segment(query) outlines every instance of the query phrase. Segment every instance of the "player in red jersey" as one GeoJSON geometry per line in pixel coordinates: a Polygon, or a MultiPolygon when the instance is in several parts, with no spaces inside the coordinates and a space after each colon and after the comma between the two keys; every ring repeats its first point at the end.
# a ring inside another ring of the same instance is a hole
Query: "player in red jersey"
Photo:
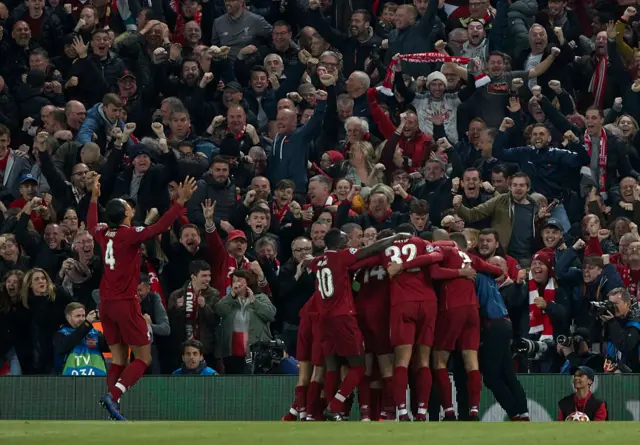
{"type": "Polygon", "coordinates": [[[476,272],[483,272],[498,277],[504,275],[501,269],[486,262],[474,255],[467,254],[467,241],[462,233],[452,233],[450,239],[456,243],[457,247],[437,247],[444,255],[443,262],[429,266],[429,272],[434,280],[440,280],[439,306],[434,345],[434,374],[446,420],[456,420],[453,406],[451,385],[447,368],[450,355],[456,348],[461,351],[467,378],[467,387],[469,402],[470,420],[479,420],[478,413],[482,385],[478,359],[478,350],[480,342],[480,328],[479,305],[474,282],[476,272]]]}
{"type": "MultiPolygon", "coordinates": [[[[373,405],[375,381],[371,381],[374,365],[374,359],[376,359],[382,382],[382,408],[380,412],[380,419],[386,420],[387,414],[391,415],[395,413],[395,406],[393,384],[393,349],[391,345],[389,333],[390,291],[390,281],[385,270],[382,266],[381,257],[377,255],[357,263],[351,268],[356,270],[353,288],[356,292],[355,302],[359,327],[364,337],[366,357],[366,368],[365,377],[358,389],[358,397],[361,419],[373,419],[373,412],[369,408],[373,405]]],[[[384,230],[377,234],[377,239],[383,239],[394,235],[393,230],[384,230]]]]}
{"type": "Polygon", "coordinates": [[[309,270],[316,274],[316,285],[321,297],[320,308],[322,343],[327,373],[325,377],[325,395],[330,401],[326,415],[329,420],[341,421],[345,401],[359,384],[365,373],[364,341],[355,316],[355,310],[351,286],[351,277],[348,269],[358,261],[381,252],[403,235],[384,239],[362,249],[345,249],[348,243],[347,235],[337,229],[332,229],[325,236],[326,251],[322,255],[315,258],[308,266],[309,270]],[[338,389],[338,357],[344,357],[350,367],[338,389]],[[335,370],[335,375],[329,372],[335,370]]]}
{"type": "Polygon", "coordinates": [[[119,412],[118,402],[122,394],[135,384],[141,378],[151,361],[150,339],[146,322],[143,317],[137,295],[141,265],[140,248],[142,243],[167,230],[183,210],[184,203],[189,199],[196,188],[195,179],[186,178],[185,183],[178,186],[178,198],[171,209],[167,212],[153,225],[146,227],[130,227],[134,211],[123,199],[111,199],[105,209],[109,224],[98,224],[98,199],[100,195],[99,175],[93,190],[87,218],[87,225],[96,242],[100,245],[103,256],[104,270],[99,289],[100,293],[99,311],[105,337],[113,357],[107,376],[108,393],[101,398],[101,403],[115,420],[126,420],[119,412]],[[129,348],[134,352],[135,360],[127,366],[129,348]]]}
{"type": "Polygon", "coordinates": [[[431,247],[429,242],[415,236],[415,229],[410,224],[401,224],[395,231],[413,236],[408,239],[397,240],[384,251],[383,264],[391,278],[390,336],[395,355],[395,366],[393,375],[394,397],[400,420],[409,420],[406,404],[406,391],[408,383],[408,367],[414,353],[414,345],[417,345],[417,353],[413,361],[416,369],[416,395],[418,406],[416,421],[426,421],[427,407],[432,384],[430,365],[430,356],[436,320],[437,306],[437,299],[429,278],[419,267],[409,268],[398,274],[402,268],[399,266],[420,256],[434,262],[442,260],[443,256],[438,252],[430,252],[431,247]]]}

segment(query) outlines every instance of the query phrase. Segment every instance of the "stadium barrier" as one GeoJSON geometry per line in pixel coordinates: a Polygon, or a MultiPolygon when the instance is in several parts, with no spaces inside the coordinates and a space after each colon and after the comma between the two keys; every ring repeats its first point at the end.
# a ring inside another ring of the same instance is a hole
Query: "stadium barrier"
{"type": "MultiPolygon", "coordinates": [[[[239,421],[244,420],[269,421],[278,420],[288,409],[292,400],[296,376],[233,376],[211,377],[189,376],[149,376],[143,378],[132,390],[126,393],[122,400],[122,411],[130,420],[224,420],[239,421]]],[[[4,377],[0,378],[0,420],[105,420],[106,414],[96,401],[105,390],[105,378],[83,377],[4,377]]],[[[608,403],[610,420],[640,420],[640,375],[626,375],[597,376],[593,388],[595,393],[608,403]]],[[[558,400],[573,391],[571,377],[566,375],[521,375],[520,379],[527,393],[531,417],[535,421],[550,421],[556,418],[558,400]]],[[[481,407],[482,421],[503,421],[506,414],[496,403],[489,391],[483,388],[481,407]]]]}

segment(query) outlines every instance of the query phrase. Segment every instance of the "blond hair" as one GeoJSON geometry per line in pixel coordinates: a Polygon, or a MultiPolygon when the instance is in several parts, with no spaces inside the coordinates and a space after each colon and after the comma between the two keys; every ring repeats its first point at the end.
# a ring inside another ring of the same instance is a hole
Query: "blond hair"
{"type": "Polygon", "coordinates": [[[21,291],[21,296],[23,304],[25,308],[29,308],[28,304],[28,300],[29,294],[32,290],[31,287],[35,273],[42,273],[47,281],[47,285],[46,296],[48,301],[54,302],[56,298],[56,293],[55,286],[47,272],[43,269],[39,268],[33,268],[26,273],[23,279],[21,291]]]}

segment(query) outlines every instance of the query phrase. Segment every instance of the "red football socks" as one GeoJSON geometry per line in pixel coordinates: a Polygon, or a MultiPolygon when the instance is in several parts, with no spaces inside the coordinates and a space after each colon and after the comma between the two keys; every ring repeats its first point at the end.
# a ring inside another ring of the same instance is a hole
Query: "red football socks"
{"type": "Polygon", "coordinates": [[[307,394],[308,386],[297,386],[295,390],[295,394],[294,409],[298,411],[301,414],[306,414],[307,408],[307,394]]]}
{"type": "Polygon", "coordinates": [[[323,409],[321,406],[320,395],[321,395],[322,387],[321,383],[313,381],[311,381],[308,387],[306,404],[308,413],[312,418],[316,419],[316,416],[321,416],[323,409]]]}
{"type": "Polygon", "coordinates": [[[147,364],[143,361],[139,359],[136,359],[126,367],[118,380],[114,385],[113,389],[109,391],[114,401],[118,401],[124,392],[131,388],[143,375],[147,368],[147,364]]]}
{"type": "Polygon", "coordinates": [[[416,381],[417,403],[417,416],[421,419],[426,420],[427,411],[432,384],[432,376],[430,368],[426,367],[418,368],[416,381]]]}
{"type": "Polygon", "coordinates": [[[327,370],[325,374],[324,389],[325,397],[327,401],[331,401],[334,397],[338,389],[339,381],[339,371],[331,371],[327,370]]]}
{"type": "Polygon", "coordinates": [[[394,384],[394,398],[395,404],[398,410],[398,416],[405,416],[409,414],[406,407],[406,394],[408,382],[408,371],[406,367],[400,367],[395,367],[393,380],[394,384]]]}
{"type": "Polygon", "coordinates": [[[109,368],[107,372],[107,378],[106,376],[107,384],[107,392],[111,393],[115,386],[115,385],[125,369],[126,369],[126,366],[114,364],[112,363],[109,368]]]}
{"type": "MultiPolygon", "coordinates": [[[[329,410],[334,413],[338,413],[343,412],[345,400],[352,394],[353,390],[357,387],[364,376],[365,372],[365,366],[356,366],[351,368],[350,368],[339,388],[329,405],[329,410]]],[[[328,394],[327,397],[329,399],[328,394]]]]}
{"type": "Polygon", "coordinates": [[[361,380],[358,386],[358,404],[359,406],[361,419],[366,418],[370,418],[371,398],[370,377],[364,376],[361,380]]]}
{"type": "Polygon", "coordinates": [[[475,370],[467,372],[468,397],[469,399],[470,415],[474,416],[478,416],[482,385],[481,375],[479,370],[475,370]]]}
{"type": "Polygon", "coordinates": [[[448,372],[446,368],[438,369],[433,371],[433,376],[437,385],[442,407],[443,407],[446,416],[448,413],[449,415],[454,414],[452,396],[452,390],[448,372]]]}

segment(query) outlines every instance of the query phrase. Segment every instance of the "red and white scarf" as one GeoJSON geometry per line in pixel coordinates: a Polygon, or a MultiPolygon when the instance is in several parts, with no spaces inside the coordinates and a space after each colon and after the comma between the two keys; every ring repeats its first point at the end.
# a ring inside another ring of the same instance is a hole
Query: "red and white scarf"
{"type": "Polygon", "coordinates": [[[290,209],[290,207],[289,203],[285,204],[282,208],[279,208],[275,199],[274,199],[272,203],[272,214],[278,223],[282,223],[283,220],[285,216],[290,209]]]}
{"type": "Polygon", "coordinates": [[[606,90],[606,81],[608,62],[608,57],[600,56],[597,60],[595,70],[590,82],[588,91],[592,93],[594,98],[594,105],[603,108],[604,94],[606,90]]]}
{"type": "MultiPolygon", "coordinates": [[[[471,58],[463,57],[451,56],[437,52],[427,52],[425,53],[403,54],[399,56],[400,61],[392,59],[389,64],[381,87],[378,88],[380,92],[388,96],[392,96],[393,85],[395,74],[394,67],[401,61],[413,63],[435,63],[440,62],[449,63],[468,64],[471,58]]],[[[474,76],[476,88],[479,88],[489,83],[490,79],[483,71],[479,74],[474,76]]]]}
{"type": "MultiPolygon", "coordinates": [[[[181,4],[179,0],[171,0],[170,5],[173,10],[177,16],[175,26],[173,32],[173,42],[176,43],[184,44],[184,35],[185,19],[180,9],[181,4]]],[[[201,23],[202,14],[201,11],[197,11],[193,18],[191,19],[200,25],[201,23]]]]}
{"type": "Polygon", "coordinates": [[[233,316],[233,328],[231,342],[231,355],[235,357],[246,357],[248,354],[248,335],[250,326],[251,314],[248,308],[250,302],[248,296],[244,298],[236,297],[236,301],[239,307],[233,316]]]}
{"type": "MultiPolygon", "coordinates": [[[[599,141],[598,162],[599,178],[591,178],[595,181],[598,180],[599,191],[601,194],[606,193],[606,181],[607,159],[608,145],[606,132],[603,126],[601,129],[599,141]]],[[[584,141],[587,146],[587,150],[589,157],[591,157],[592,151],[592,140],[587,130],[584,135],[584,141]]]]}
{"type": "Polygon", "coordinates": [[[161,298],[164,307],[166,308],[166,301],[162,287],[155,269],[149,260],[146,260],[146,269],[148,274],[151,291],[157,293],[161,298]]]}
{"type": "MultiPolygon", "coordinates": [[[[528,284],[529,292],[529,334],[541,334],[540,340],[551,339],[553,338],[553,327],[550,319],[548,315],[534,303],[535,298],[539,297],[538,284],[533,279],[532,274],[530,271],[528,284]]],[[[554,278],[550,277],[545,287],[543,297],[546,302],[554,302],[556,289],[554,278]]]]}
{"type": "Polygon", "coordinates": [[[639,282],[632,276],[632,272],[629,266],[621,263],[617,268],[620,274],[622,279],[625,286],[628,290],[632,298],[634,297],[638,297],[639,285],[638,287],[639,282]]]}
{"type": "Polygon", "coordinates": [[[186,329],[186,340],[199,340],[198,313],[199,306],[197,302],[197,296],[192,286],[192,282],[189,282],[185,294],[186,329]]]}

